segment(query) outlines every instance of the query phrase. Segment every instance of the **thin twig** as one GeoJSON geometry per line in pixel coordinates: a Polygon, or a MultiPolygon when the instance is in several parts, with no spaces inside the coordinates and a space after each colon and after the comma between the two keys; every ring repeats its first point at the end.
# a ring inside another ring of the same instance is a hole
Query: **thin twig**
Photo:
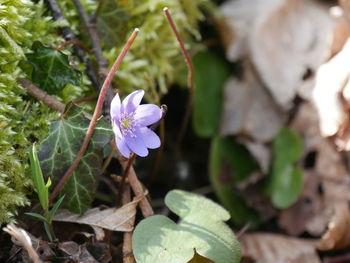
{"type": "MultiPolygon", "coordinates": [[[[134,167],[131,165],[129,169],[128,175],[129,183],[136,197],[144,194],[144,190],[142,185],[138,179],[135,172],[134,167]]],[[[155,213],[154,212],[147,198],[143,198],[140,202],[139,205],[142,213],[145,218],[153,215],[155,213]]],[[[121,167],[122,165],[123,170],[126,170],[127,166],[128,159],[122,158],[120,161],[121,167]]]]}
{"type": "MultiPolygon", "coordinates": [[[[107,74],[108,64],[108,60],[104,58],[102,50],[100,44],[100,40],[96,30],[96,25],[89,17],[81,3],[80,0],[73,0],[74,3],[80,15],[87,30],[89,36],[91,40],[92,48],[94,54],[96,58],[97,63],[98,71],[99,82],[102,83],[105,79],[107,74]]],[[[110,114],[110,104],[113,98],[112,89],[108,89],[104,106],[104,112],[108,117],[110,114]]]]}
{"type": "MultiPolygon", "coordinates": [[[[123,259],[123,263],[133,263],[135,262],[132,251],[132,232],[125,232],[123,236],[123,244],[122,251],[123,259]]],[[[123,187],[122,199],[122,203],[123,205],[128,204],[131,200],[131,196],[130,187],[129,185],[125,185],[124,189],[123,187]]],[[[131,222],[133,226],[134,225],[135,219],[131,222]]]]}
{"type": "Polygon", "coordinates": [[[62,49],[68,45],[76,45],[80,47],[88,53],[90,53],[90,50],[82,43],[80,41],[70,40],[71,41],[66,41],[60,44],[56,49],[58,51],[62,50],[62,49]]]}
{"type": "Polygon", "coordinates": [[[50,203],[54,200],[74,171],[78,165],[86,150],[89,144],[91,138],[93,134],[93,132],[101,113],[103,104],[107,90],[109,87],[114,75],[119,67],[123,59],[130,48],[136,37],[140,29],[135,29],[134,31],[123,48],[109,72],[107,76],[101,89],[95,109],[86,134],[82,145],[75,159],[68,170],[56,186],[50,197],[50,203]]]}
{"type": "Polygon", "coordinates": [[[111,148],[111,150],[108,157],[105,161],[102,167],[102,171],[104,172],[106,170],[110,163],[113,158],[114,153],[116,152],[115,147],[115,141],[114,139],[110,142],[111,148]]]}
{"type": "Polygon", "coordinates": [[[193,87],[194,69],[192,61],[190,56],[185,47],[184,41],[182,39],[180,35],[172,18],[168,8],[166,6],[163,10],[171,28],[180,46],[181,51],[183,55],[188,68],[187,83],[187,84],[189,91],[189,96],[186,107],[186,111],[180,130],[176,143],[179,146],[181,143],[185,134],[191,114],[192,105],[193,101],[193,97],[194,91],[193,87]]]}
{"type": "Polygon", "coordinates": [[[123,171],[122,177],[120,183],[119,182],[118,194],[116,197],[116,207],[118,207],[120,205],[122,197],[123,189],[124,184],[129,172],[131,166],[132,166],[134,159],[135,161],[136,155],[135,153],[132,153],[130,157],[129,157],[125,168],[123,171]]]}
{"type": "MultiPolygon", "coordinates": [[[[89,78],[91,82],[93,87],[98,91],[100,86],[99,87],[98,79],[93,68],[93,66],[92,62],[88,57],[84,49],[77,45],[74,45],[73,48],[74,53],[75,53],[81,62],[85,65],[86,65],[86,73],[89,78]]],[[[65,20],[63,13],[56,1],[57,0],[45,0],[48,5],[53,17],[55,21],[61,20],[65,20]]],[[[64,37],[67,41],[75,41],[79,42],[77,38],[71,29],[67,26],[64,26],[60,28],[64,37]]]]}
{"type": "Polygon", "coordinates": [[[93,101],[97,99],[98,99],[98,97],[92,96],[90,97],[78,98],[71,101],[72,103],[77,104],[82,102],[93,101]]]}
{"type": "Polygon", "coordinates": [[[32,82],[28,80],[23,78],[18,78],[17,81],[19,83],[26,89],[28,93],[44,103],[51,108],[60,112],[63,113],[65,108],[65,105],[58,101],[54,98],[52,97],[44,91],[35,86],[32,82]]]}
{"type": "Polygon", "coordinates": [[[239,231],[236,235],[237,240],[238,239],[245,233],[246,233],[246,232],[249,228],[251,226],[251,222],[247,222],[239,231]]]}

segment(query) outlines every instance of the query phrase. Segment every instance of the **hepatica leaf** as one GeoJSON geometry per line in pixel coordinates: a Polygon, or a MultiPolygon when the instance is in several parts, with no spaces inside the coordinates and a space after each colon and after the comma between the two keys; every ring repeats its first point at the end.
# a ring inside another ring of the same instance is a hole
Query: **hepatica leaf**
{"type": "Polygon", "coordinates": [[[196,72],[194,81],[195,85],[194,99],[193,126],[195,131],[199,136],[206,137],[214,136],[217,132],[220,120],[219,116],[221,115],[222,95],[224,83],[230,74],[229,66],[224,61],[214,54],[209,52],[202,52],[194,56],[193,60],[195,71],[196,72]]]}
{"type": "Polygon", "coordinates": [[[301,190],[303,181],[303,171],[296,166],[295,163],[301,156],[303,148],[301,139],[299,135],[293,131],[287,128],[283,128],[277,135],[273,142],[273,148],[274,160],[273,160],[271,172],[268,177],[268,183],[265,190],[271,197],[273,204],[278,208],[285,208],[291,205],[297,198],[301,190]]]}
{"type": "Polygon", "coordinates": [[[165,202],[169,209],[180,217],[179,223],[177,224],[167,217],[159,215],[153,216],[143,220],[138,224],[134,232],[133,239],[133,250],[135,258],[138,263],[184,263],[193,259],[194,249],[202,256],[215,262],[222,263],[239,263],[241,254],[239,244],[230,228],[224,222],[230,218],[229,213],[219,205],[204,197],[191,193],[179,190],[173,190],[166,195],[165,202]]]}
{"type": "MultiPolygon", "coordinates": [[[[65,113],[58,119],[51,122],[49,135],[43,140],[40,148],[39,157],[44,176],[49,176],[55,185],[65,173],[75,158],[82,144],[90,121],[84,115],[82,109],[73,104],[68,104],[65,113]]],[[[71,212],[82,213],[88,209],[93,199],[93,194],[96,187],[97,179],[101,172],[102,160],[102,148],[111,140],[113,133],[108,122],[100,119],[95,129],[88,148],[80,163],[66,184],[61,194],[65,194],[64,204],[71,212]]]]}
{"type": "Polygon", "coordinates": [[[212,141],[210,153],[210,180],[217,196],[221,202],[230,213],[231,219],[236,225],[241,226],[249,222],[253,228],[257,226],[259,222],[257,214],[253,209],[248,207],[244,201],[244,200],[234,193],[234,184],[249,177],[252,173],[258,169],[258,165],[244,146],[237,143],[231,138],[216,137],[212,141]]]}
{"type": "Polygon", "coordinates": [[[35,41],[32,47],[33,53],[27,54],[27,58],[29,63],[32,67],[31,74],[32,82],[42,89],[46,91],[50,94],[57,94],[69,83],[78,86],[81,82],[81,72],[71,67],[69,64],[68,56],[59,51],[52,48],[46,47],[39,41],[35,41]]]}

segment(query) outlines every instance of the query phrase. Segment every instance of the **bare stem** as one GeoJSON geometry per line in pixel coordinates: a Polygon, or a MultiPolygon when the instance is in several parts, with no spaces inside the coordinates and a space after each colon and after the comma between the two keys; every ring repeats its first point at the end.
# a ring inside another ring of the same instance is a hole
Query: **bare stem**
{"type": "Polygon", "coordinates": [[[63,113],[65,108],[65,105],[58,101],[54,98],[52,97],[44,91],[35,86],[32,82],[28,80],[23,78],[18,78],[17,81],[19,83],[26,89],[28,93],[44,103],[51,108],[60,112],[63,113]]]}
{"type": "Polygon", "coordinates": [[[134,31],[123,48],[109,72],[105,80],[101,89],[95,109],[86,134],[82,145],[75,159],[70,167],[60,181],[56,186],[50,197],[50,202],[52,202],[56,197],[75,170],[84,154],[89,144],[91,138],[93,134],[93,132],[101,113],[105,96],[108,89],[110,85],[114,75],[119,67],[123,59],[130,48],[136,37],[140,29],[135,29],[134,31]]]}
{"type": "Polygon", "coordinates": [[[194,70],[192,61],[190,56],[185,47],[184,41],[182,39],[173,20],[168,8],[166,6],[163,10],[171,28],[180,46],[181,51],[183,55],[188,68],[187,83],[187,84],[189,91],[189,96],[186,107],[186,112],[180,130],[177,140],[177,145],[180,145],[181,143],[187,128],[190,119],[193,100],[193,92],[194,94],[193,86],[194,70]]]}
{"type": "Polygon", "coordinates": [[[58,51],[62,50],[62,49],[68,45],[76,45],[80,47],[88,53],[90,53],[90,51],[84,44],[79,41],[73,40],[68,40],[70,41],[66,41],[60,44],[56,49],[58,51]]]}
{"type": "Polygon", "coordinates": [[[123,190],[123,188],[126,178],[128,175],[131,166],[132,166],[134,159],[135,161],[136,155],[135,153],[132,153],[130,157],[127,162],[126,166],[123,172],[121,181],[120,181],[118,190],[118,194],[116,198],[116,206],[118,207],[121,202],[123,190]]]}
{"type": "MultiPolygon", "coordinates": [[[[135,261],[132,251],[132,232],[125,232],[123,236],[123,248],[122,246],[123,263],[134,263],[135,261]]],[[[126,185],[123,190],[122,197],[122,204],[124,205],[130,202],[131,200],[130,186],[128,185],[126,185]]],[[[133,226],[134,224],[135,218],[132,222],[133,226]]]]}

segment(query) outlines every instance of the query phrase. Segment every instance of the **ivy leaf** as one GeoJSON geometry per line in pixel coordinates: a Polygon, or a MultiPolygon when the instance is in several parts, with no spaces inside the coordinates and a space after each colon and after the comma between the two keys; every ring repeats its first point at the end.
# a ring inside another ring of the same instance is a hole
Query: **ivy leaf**
{"type": "Polygon", "coordinates": [[[235,182],[238,182],[250,176],[254,171],[258,169],[258,165],[244,146],[237,143],[231,138],[216,137],[212,141],[210,153],[210,180],[215,190],[215,192],[221,202],[230,213],[232,222],[241,227],[248,222],[250,222],[253,229],[259,224],[259,219],[257,214],[253,209],[248,207],[244,201],[239,196],[234,193],[233,189],[235,182]]]}
{"type": "Polygon", "coordinates": [[[193,59],[194,68],[196,72],[194,82],[195,84],[193,118],[193,126],[196,133],[202,137],[210,137],[216,134],[219,126],[220,120],[219,116],[221,115],[222,101],[222,95],[224,83],[230,74],[229,68],[225,61],[214,54],[209,52],[202,52],[195,55],[193,59]]]}
{"type": "Polygon", "coordinates": [[[289,207],[297,198],[302,188],[303,178],[303,171],[295,166],[295,162],[300,158],[303,150],[302,141],[298,134],[290,129],[284,128],[277,135],[273,142],[273,148],[274,160],[273,160],[271,172],[268,177],[267,185],[264,192],[271,196],[272,202],[275,207],[283,209],[289,207]]]}
{"type": "Polygon", "coordinates": [[[33,53],[27,54],[28,63],[32,66],[32,70],[26,70],[29,74],[31,71],[31,78],[32,82],[42,89],[46,91],[50,94],[58,94],[69,82],[73,85],[79,86],[81,84],[81,80],[82,76],[81,72],[71,67],[69,64],[68,56],[59,51],[52,48],[46,47],[39,41],[35,41],[32,47],[33,53]]]}
{"type": "MultiPolygon", "coordinates": [[[[49,135],[42,141],[39,156],[43,172],[47,176],[52,178],[55,185],[68,169],[79,151],[85,136],[90,121],[84,115],[82,109],[71,103],[67,105],[65,113],[58,119],[51,122],[49,135]]],[[[97,182],[97,178],[101,173],[102,161],[103,157],[102,152],[103,147],[111,140],[113,133],[108,122],[101,119],[95,128],[94,133],[85,154],[73,174],[67,182],[61,193],[65,195],[64,204],[71,211],[77,213],[82,213],[88,209],[92,201],[97,182]]]]}
{"type": "Polygon", "coordinates": [[[134,232],[132,242],[134,255],[137,262],[142,263],[170,263],[187,262],[193,258],[193,250],[194,248],[203,256],[215,262],[226,263],[239,263],[241,254],[239,244],[230,228],[223,222],[230,218],[229,213],[219,205],[208,199],[202,196],[180,190],[172,190],[166,195],[165,202],[169,209],[180,217],[181,221],[177,224],[167,217],[159,215],[149,217],[141,221],[137,226],[134,232]]]}

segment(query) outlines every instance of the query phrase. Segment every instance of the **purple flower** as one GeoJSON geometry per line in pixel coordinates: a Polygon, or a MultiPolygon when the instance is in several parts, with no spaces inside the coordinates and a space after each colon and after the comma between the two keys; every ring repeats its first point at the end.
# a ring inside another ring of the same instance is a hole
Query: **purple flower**
{"type": "Polygon", "coordinates": [[[148,155],[148,148],[153,149],[160,147],[160,140],[156,133],[147,127],[161,120],[162,115],[161,110],[157,105],[151,104],[147,104],[139,105],[144,95],[144,90],[138,90],[128,95],[122,103],[117,93],[111,103],[111,116],[113,129],[116,139],[116,146],[124,157],[129,158],[131,151],[138,155],[144,157],[148,155]]]}

